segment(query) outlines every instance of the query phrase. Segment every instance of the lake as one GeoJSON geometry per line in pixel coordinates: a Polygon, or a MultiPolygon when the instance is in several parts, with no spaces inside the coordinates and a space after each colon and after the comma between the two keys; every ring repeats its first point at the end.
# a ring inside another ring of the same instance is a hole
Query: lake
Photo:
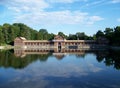
{"type": "Polygon", "coordinates": [[[0,51],[0,88],[120,88],[120,51],[118,50],[83,50],[76,52],[66,52],[62,53],[48,52],[35,51],[33,52],[17,51],[11,50],[3,51],[4,50],[0,51]]]}

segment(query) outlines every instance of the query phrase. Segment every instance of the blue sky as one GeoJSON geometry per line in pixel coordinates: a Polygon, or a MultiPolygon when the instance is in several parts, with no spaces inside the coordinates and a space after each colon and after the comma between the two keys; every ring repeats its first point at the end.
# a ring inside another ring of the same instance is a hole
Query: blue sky
{"type": "Polygon", "coordinates": [[[47,29],[49,33],[53,33],[57,34],[60,31],[65,33],[66,34],[73,34],[77,32],[84,32],[88,35],[92,35],[98,31],[99,30],[103,30],[107,27],[109,27],[113,28],[117,26],[120,26],[120,0],[0,0],[0,25],[4,25],[2,24],[7,23],[13,24],[11,23],[23,23],[29,26],[34,29],[38,30],[42,28],[43,28],[47,29]]]}

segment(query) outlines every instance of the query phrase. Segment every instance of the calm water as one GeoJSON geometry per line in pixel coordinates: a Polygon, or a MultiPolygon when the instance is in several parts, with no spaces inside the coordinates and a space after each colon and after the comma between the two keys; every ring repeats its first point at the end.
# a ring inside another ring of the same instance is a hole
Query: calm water
{"type": "Polygon", "coordinates": [[[107,50],[97,51],[99,50],[93,51],[86,51],[78,52],[73,54],[63,53],[48,53],[44,52],[32,53],[24,53],[24,55],[20,54],[21,55],[16,55],[13,50],[8,50],[10,51],[1,51],[0,54],[0,88],[120,88],[120,51],[107,50]]]}

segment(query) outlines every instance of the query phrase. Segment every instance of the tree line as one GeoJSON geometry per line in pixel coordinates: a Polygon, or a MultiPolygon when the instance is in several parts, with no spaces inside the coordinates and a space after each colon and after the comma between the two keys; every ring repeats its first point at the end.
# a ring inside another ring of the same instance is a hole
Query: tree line
{"type": "Polygon", "coordinates": [[[13,44],[13,42],[16,37],[24,37],[29,40],[50,40],[54,38],[54,34],[52,33],[47,33],[49,32],[45,29],[41,29],[38,31],[33,29],[22,23],[15,23],[11,25],[7,23],[6,23],[1,26],[0,27],[0,45],[5,44],[13,44]]]}
{"type": "Polygon", "coordinates": [[[100,37],[105,38],[109,41],[109,45],[116,46],[120,46],[120,26],[118,26],[114,28],[107,28],[103,31],[99,30],[97,32],[94,36],[94,39],[98,39],[100,37]]]}
{"type": "MultiPolygon", "coordinates": [[[[16,37],[22,37],[20,36],[27,38],[25,39],[36,40],[50,40],[54,39],[55,34],[51,33],[48,32],[47,29],[41,29],[38,31],[29,27],[26,25],[22,23],[15,23],[11,25],[11,24],[6,23],[2,25],[0,25],[0,45],[9,44],[13,45],[13,42],[16,37]]],[[[62,36],[69,40],[96,40],[100,37],[105,38],[108,40],[110,45],[115,45],[120,46],[120,26],[118,26],[116,27],[114,29],[112,28],[106,28],[105,31],[98,30],[97,33],[92,36],[89,36],[84,33],[85,32],[78,32],[74,34],[65,35],[63,32],[58,32],[58,35],[62,36]]]]}

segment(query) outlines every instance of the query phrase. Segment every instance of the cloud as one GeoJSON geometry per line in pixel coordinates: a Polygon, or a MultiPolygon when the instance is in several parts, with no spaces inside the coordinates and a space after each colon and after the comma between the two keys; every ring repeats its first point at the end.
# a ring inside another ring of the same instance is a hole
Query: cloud
{"type": "Polygon", "coordinates": [[[17,15],[14,21],[17,22],[23,22],[28,24],[32,23],[31,24],[35,23],[33,24],[40,25],[50,25],[65,24],[91,24],[91,25],[98,21],[100,21],[104,19],[98,16],[89,16],[88,13],[81,12],[77,11],[72,11],[72,12],[68,10],[66,10],[64,11],[48,12],[43,11],[35,13],[31,13],[27,14],[17,15]]]}
{"type": "Polygon", "coordinates": [[[118,18],[117,21],[120,22],[120,18],[118,18]]]}
{"type": "Polygon", "coordinates": [[[92,72],[99,72],[104,69],[101,69],[103,68],[97,67],[93,64],[92,63],[88,63],[89,70],[92,72]]]}
{"type": "Polygon", "coordinates": [[[47,3],[43,0],[10,0],[6,3],[7,5],[5,6],[9,7],[7,8],[15,11],[28,12],[35,12],[33,11],[37,12],[38,10],[38,12],[42,10],[44,10],[44,9],[49,7],[49,4],[47,3]]]}
{"type": "Polygon", "coordinates": [[[110,2],[115,3],[120,3],[120,0],[113,0],[110,2]]]}
{"type": "Polygon", "coordinates": [[[49,12],[44,12],[46,11],[35,13],[29,14],[25,14],[21,16],[22,15],[20,15],[16,17],[16,21],[23,21],[21,20],[25,19],[33,21],[36,21],[36,23],[45,24],[74,24],[79,23],[83,21],[86,14],[86,13],[77,12],[73,12],[66,10],[67,11],[63,11],[49,12]]]}
{"type": "Polygon", "coordinates": [[[49,2],[54,3],[72,3],[76,0],[49,0],[49,2]]]}
{"type": "MultiPolygon", "coordinates": [[[[82,25],[80,24],[89,24],[91,25],[98,21],[104,20],[103,19],[103,18],[99,16],[90,16],[89,13],[85,12],[77,11],[66,10],[60,11],[58,10],[54,11],[50,10],[52,11],[47,11],[44,9],[52,7],[50,6],[52,5],[44,0],[8,0],[10,1],[5,0],[6,4],[5,4],[8,9],[12,11],[13,11],[14,15],[13,17],[14,17],[13,23],[14,22],[21,22],[26,24],[30,26],[47,25],[56,25],[61,24],[63,25],[68,24],[72,25],[71,24],[75,25],[74,24],[82,25]]],[[[77,0],[54,0],[54,2],[69,3],[73,3],[71,2],[79,1],[77,0]]],[[[79,0],[82,1],[88,1],[86,0],[79,0]]],[[[53,2],[53,0],[49,0],[52,2],[53,2]]]]}
{"type": "Polygon", "coordinates": [[[68,3],[81,2],[87,2],[89,0],[48,0],[48,2],[53,3],[68,3]]]}
{"type": "Polygon", "coordinates": [[[104,20],[105,19],[99,16],[92,16],[88,18],[90,19],[88,20],[87,24],[91,25],[98,21],[104,20]]]}
{"type": "Polygon", "coordinates": [[[93,7],[103,5],[107,3],[106,0],[95,0],[97,1],[92,1],[86,2],[86,4],[81,7],[83,8],[87,8],[85,7],[89,8],[87,7],[93,7]]]}

